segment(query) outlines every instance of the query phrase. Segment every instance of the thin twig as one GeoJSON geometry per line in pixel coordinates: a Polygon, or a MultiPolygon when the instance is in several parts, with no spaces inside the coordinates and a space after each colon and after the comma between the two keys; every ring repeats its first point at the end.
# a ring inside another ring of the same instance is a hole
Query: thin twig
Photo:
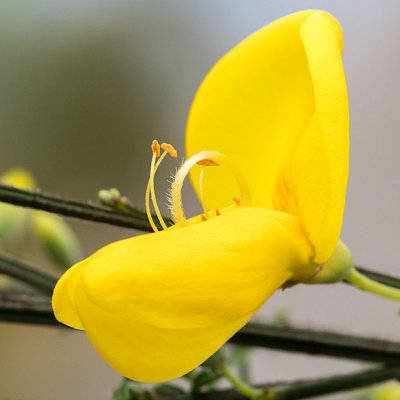
{"type": "Polygon", "coordinates": [[[355,267],[359,272],[372,279],[383,284],[399,289],[400,289],[400,279],[393,277],[393,276],[372,271],[361,266],[355,266],[355,267]]]}
{"type": "MultiPolygon", "coordinates": [[[[268,399],[281,400],[290,400],[303,399],[350,390],[375,384],[391,379],[398,379],[400,376],[400,368],[387,366],[380,368],[375,368],[355,373],[324,378],[287,382],[271,383],[257,386],[268,393],[268,399]]],[[[41,324],[55,326],[64,326],[56,321],[51,310],[50,300],[42,295],[42,297],[26,295],[0,294],[0,320],[11,322],[22,322],[34,324],[41,324]]],[[[245,400],[246,398],[241,394],[231,389],[188,395],[174,395],[173,400],[209,400],[218,398],[220,400],[245,400]]],[[[393,345],[396,345],[398,349],[397,353],[400,352],[400,343],[398,344],[382,341],[373,341],[375,345],[379,342],[383,350],[387,349],[393,351],[393,345]]],[[[358,338],[359,342],[365,340],[364,338],[358,338]]],[[[298,332],[304,332],[302,329],[298,332]]]]}
{"type": "MultiPolygon", "coordinates": [[[[0,201],[29,208],[38,209],[80,219],[96,222],[100,222],[112,225],[126,227],[146,231],[153,231],[147,219],[146,213],[138,209],[130,208],[129,212],[125,212],[105,207],[97,204],[85,202],[77,200],[63,198],[54,194],[45,193],[16,188],[5,184],[0,184],[0,201]]],[[[400,279],[388,275],[375,272],[360,266],[355,266],[359,271],[369,277],[379,282],[396,288],[400,288],[400,279]]],[[[171,219],[165,218],[164,219],[168,225],[172,223],[171,219]]]]}
{"type": "Polygon", "coordinates": [[[9,257],[2,255],[0,257],[0,273],[14,278],[20,281],[28,284],[32,286],[46,294],[52,294],[55,285],[58,279],[27,264],[9,257]]]}
{"type": "Polygon", "coordinates": [[[36,296],[25,294],[26,295],[10,293],[0,293],[0,320],[7,322],[22,323],[40,325],[66,327],[66,326],[60,323],[55,318],[51,306],[51,301],[49,297],[43,296],[36,296]]]}
{"type": "Polygon", "coordinates": [[[391,341],[364,337],[353,335],[331,332],[323,330],[303,329],[292,327],[284,327],[266,324],[254,323],[249,323],[230,339],[234,343],[249,346],[263,347],[273,349],[312,354],[313,355],[325,355],[348,359],[353,359],[374,362],[380,362],[400,366],[400,343],[391,341]]]}
{"type": "MultiPolygon", "coordinates": [[[[265,399],[278,400],[297,400],[316,397],[364,387],[383,382],[392,379],[398,379],[400,376],[400,369],[398,368],[384,366],[380,368],[373,368],[354,373],[306,380],[300,380],[287,382],[272,383],[256,386],[266,391],[265,399]]],[[[193,399],[200,400],[210,400],[214,399],[223,400],[244,400],[247,398],[235,390],[230,389],[207,392],[193,396],[193,399]]],[[[186,400],[182,395],[182,398],[175,397],[176,400],[186,400]]]]}
{"type": "MultiPolygon", "coordinates": [[[[229,340],[237,344],[247,345],[287,351],[329,356],[389,364],[400,367],[400,342],[376,339],[353,335],[342,334],[325,331],[306,329],[282,327],[267,324],[249,323],[229,340]]],[[[5,295],[0,296],[0,321],[10,321],[30,324],[35,323],[64,327],[55,320],[49,300],[46,304],[41,296],[39,298],[39,309],[35,297],[29,297],[25,296],[21,298],[16,295],[11,299],[5,295]]]]}
{"type": "MultiPolygon", "coordinates": [[[[105,207],[97,204],[84,202],[77,200],[63,198],[54,194],[44,193],[38,190],[33,191],[18,188],[0,183],[0,201],[24,207],[42,210],[80,219],[103,223],[146,231],[153,231],[147,219],[146,214],[142,211],[132,208],[125,212],[105,207]]],[[[170,219],[166,219],[166,223],[170,223],[170,219]]]]}

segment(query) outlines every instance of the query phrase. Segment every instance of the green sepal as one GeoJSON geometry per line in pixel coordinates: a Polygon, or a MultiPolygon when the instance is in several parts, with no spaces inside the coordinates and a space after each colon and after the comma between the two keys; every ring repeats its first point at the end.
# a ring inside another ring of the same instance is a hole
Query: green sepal
{"type": "Polygon", "coordinates": [[[331,256],[324,264],[320,265],[315,274],[311,279],[304,281],[304,283],[313,284],[327,284],[339,282],[345,279],[350,272],[353,267],[353,259],[352,254],[346,245],[340,240],[339,240],[331,256]]]}

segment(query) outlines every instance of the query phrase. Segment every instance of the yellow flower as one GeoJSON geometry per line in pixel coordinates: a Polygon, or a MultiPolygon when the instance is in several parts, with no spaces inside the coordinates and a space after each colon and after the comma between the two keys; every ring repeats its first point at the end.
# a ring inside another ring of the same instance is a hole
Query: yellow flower
{"type": "MultiPolygon", "coordinates": [[[[195,98],[188,121],[186,141],[188,159],[177,173],[171,191],[172,212],[176,225],[163,231],[112,243],[70,269],[59,281],[54,291],[53,306],[57,320],[77,329],[84,329],[95,348],[110,365],[124,376],[143,382],[164,381],[179,377],[202,363],[251,318],[258,309],[278,288],[309,279],[329,258],[338,243],[343,216],[348,170],[348,107],[345,80],[341,59],[342,39],[340,26],[329,14],[319,11],[303,11],[283,18],[263,28],[242,42],[218,62],[205,79],[195,98]],[[187,220],[181,206],[180,190],[188,171],[204,208],[204,215],[187,220]]],[[[175,155],[169,146],[162,146],[166,152],[155,162],[159,154],[158,142],[154,142],[152,165],[146,204],[149,211],[149,192],[156,206],[153,177],[163,157],[168,153],[175,155]]]]}
{"type": "MultiPolygon", "coordinates": [[[[23,229],[27,221],[30,211],[24,208],[18,207],[10,204],[0,203],[0,241],[11,238],[18,235],[23,229]]],[[[0,182],[6,184],[25,189],[35,189],[35,182],[31,173],[27,170],[20,168],[14,168],[7,171],[0,176],[0,182]]]]}
{"type": "Polygon", "coordinates": [[[360,399],[363,398],[370,400],[396,400],[400,399],[400,384],[395,381],[390,381],[390,382],[380,385],[361,393],[360,399]]]}

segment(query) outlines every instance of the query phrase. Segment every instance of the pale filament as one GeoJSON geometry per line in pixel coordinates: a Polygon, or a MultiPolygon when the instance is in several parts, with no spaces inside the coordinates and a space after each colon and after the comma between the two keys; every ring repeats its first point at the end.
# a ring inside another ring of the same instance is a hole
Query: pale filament
{"type": "Polygon", "coordinates": [[[169,154],[173,157],[176,157],[176,153],[172,146],[163,143],[161,147],[164,151],[156,163],[155,159],[160,155],[159,151],[160,145],[155,140],[152,145],[153,153],[151,164],[150,175],[146,190],[145,200],[146,212],[151,226],[154,231],[157,232],[159,231],[153,220],[150,209],[150,192],[153,206],[159,221],[163,229],[165,230],[168,228],[164,221],[160,211],[156,200],[154,184],[154,177],[157,170],[159,166],[167,154],[169,154]]]}
{"type": "MultiPolygon", "coordinates": [[[[179,226],[187,226],[188,222],[185,217],[182,205],[181,192],[184,180],[192,167],[203,160],[210,160],[226,165],[235,177],[239,187],[240,193],[241,205],[250,205],[250,193],[247,184],[239,170],[225,155],[217,151],[203,151],[196,154],[187,160],[177,172],[171,187],[172,215],[174,222],[179,226]]],[[[204,200],[203,194],[201,192],[202,204],[204,200]]],[[[200,182],[200,186],[202,186],[202,182],[200,182]]]]}

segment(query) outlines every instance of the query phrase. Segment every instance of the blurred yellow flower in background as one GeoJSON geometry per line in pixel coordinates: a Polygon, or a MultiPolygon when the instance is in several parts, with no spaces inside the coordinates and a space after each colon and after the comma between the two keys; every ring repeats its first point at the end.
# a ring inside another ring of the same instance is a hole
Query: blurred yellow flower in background
{"type": "MultiPolygon", "coordinates": [[[[12,238],[20,233],[27,220],[30,211],[25,208],[20,207],[9,204],[0,203],[0,237],[1,241],[12,238]]],[[[0,182],[9,185],[24,189],[34,189],[36,185],[34,178],[30,172],[21,168],[15,168],[7,171],[0,176],[0,182]]]]}
{"type": "MultiPolygon", "coordinates": [[[[81,255],[80,246],[74,233],[69,226],[60,216],[42,211],[34,211],[27,208],[16,206],[10,204],[0,203],[0,245],[10,241],[14,241],[26,231],[32,231],[44,251],[59,267],[68,268],[79,260],[81,255]]],[[[36,186],[35,180],[32,174],[28,170],[21,168],[14,168],[7,171],[0,176],[0,182],[9,185],[22,189],[34,190],[36,186]]]]}

